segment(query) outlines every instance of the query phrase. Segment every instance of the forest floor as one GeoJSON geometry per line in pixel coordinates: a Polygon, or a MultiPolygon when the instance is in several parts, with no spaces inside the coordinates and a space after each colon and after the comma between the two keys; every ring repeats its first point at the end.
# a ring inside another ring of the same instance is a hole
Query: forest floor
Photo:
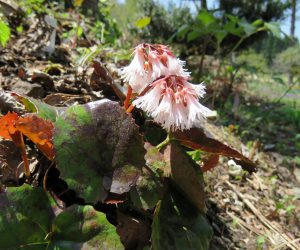
{"type": "MultiPolygon", "coordinates": [[[[287,127],[277,134],[272,129],[271,133],[266,133],[263,140],[270,140],[269,144],[265,143],[263,148],[254,138],[265,132],[266,127],[264,121],[251,122],[251,116],[246,119],[242,114],[239,120],[226,120],[220,125],[209,124],[209,129],[222,141],[232,146],[257,163],[258,171],[250,175],[245,172],[231,168],[227,158],[222,158],[216,168],[204,174],[207,197],[207,215],[214,231],[214,237],[210,249],[300,249],[300,168],[292,161],[286,162],[286,155],[296,156],[297,152],[295,148],[281,150],[277,148],[282,139],[289,146],[290,137],[295,136],[295,129],[287,127]],[[246,129],[248,125],[252,126],[247,136],[240,135],[231,124],[238,125],[246,129]],[[249,138],[253,141],[247,145],[249,138]]],[[[7,48],[0,51],[0,85],[2,89],[37,98],[51,105],[60,106],[65,106],[97,100],[103,97],[116,98],[112,91],[107,83],[112,80],[121,84],[118,69],[122,64],[122,60],[116,63],[112,60],[113,52],[108,48],[103,49],[97,57],[103,64],[109,72],[96,72],[97,62],[92,65],[89,61],[88,54],[83,54],[71,43],[67,46],[57,47],[52,55],[48,56],[44,46],[47,35],[37,23],[26,32],[13,38],[7,48]]],[[[257,104],[257,100],[249,97],[249,101],[251,105],[257,104]]],[[[5,107],[2,103],[0,107],[2,112],[7,111],[5,107]]],[[[49,30],[48,35],[52,35],[49,30]]]]}

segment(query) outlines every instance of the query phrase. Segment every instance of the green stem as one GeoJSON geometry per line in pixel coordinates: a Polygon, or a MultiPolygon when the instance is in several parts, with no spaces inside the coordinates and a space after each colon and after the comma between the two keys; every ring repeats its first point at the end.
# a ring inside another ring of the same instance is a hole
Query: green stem
{"type": "Polygon", "coordinates": [[[172,136],[171,132],[168,132],[166,139],[156,146],[156,147],[159,151],[164,147],[168,145],[172,140],[174,140],[173,136],[172,136]]]}

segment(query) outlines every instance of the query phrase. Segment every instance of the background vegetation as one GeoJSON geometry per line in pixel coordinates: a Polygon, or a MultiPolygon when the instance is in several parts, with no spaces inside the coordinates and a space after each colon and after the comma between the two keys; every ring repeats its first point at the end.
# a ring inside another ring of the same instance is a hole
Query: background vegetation
{"type": "MultiPolygon", "coordinates": [[[[83,99],[88,92],[94,98],[102,95],[112,97],[108,89],[97,87],[99,75],[89,74],[90,64],[102,61],[112,74],[103,76],[105,83],[114,80],[123,85],[118,75],[118,69],[129,63],[133,47],[143,42],[167,44],[181,60],[185,60],[192,77],[191,81],[195,83],[205,82],[207,93],[203,101],[205,105],[217,112],[214,123],[223,127],[222,136],[231,141],[231,135],[240,139],[250,153],[256,150],[270,154],[270,158],[279,158],[284,170],[293,172],[299,182],[300,156],[300,52],[299,35],[296,31],[298,26],[297,11],[300,5],[298,0],[239,0],[190,1],[128,0],[22,0],[9,3],[0,0],[0,83],[4,89],[12,90],[1,77],[11,77],[10,70],[21,79],[29,78],[33,82],[30,68],[22,71],[23,67],[17,67],[20,61],[31,64],[36,60],[46,61],[48,65],[43,73],[54,75],[53,79],[42,78],[43,88],[49,93],[56,92],[78,95],[83,99]],[[282,32],[282,22],[289,21],[289,32],[282,32]],[[54,91],[53,82],[59,83],[54,91]],[[60,82],[62,74],[66,79],[60,82]]],[[[282,177],[276,164],[274,172],[263,175],[275,208],[268,218],[280,218],[283,225],[296,225],[299,221],[291,216],[296,209],[295,200],[300,199],[293,195],[277,195],[274,179],[282,177]],[[284,213],[284,220],[280,217],[284,213]]],[[[188,152],[197,163],[206,157],[205,153],[196,150],[188,152]]],[[[256,245],[257,249],[263,249],[267,236],[258,235],[256,245]]],[[[243,172],[232,176],[235,182],[247,180],[243,172]]],[[[164,204],[162,214],[167,211],[176,192],[168,197],[168,203],[164,204]]],[[[213,189],[209,183],[215,179],[213,174],[206,176],[207,190],[213,189]]],[[[265,195],[262,185],[258,180],[259,192],[260,197],[265,195]]],[[[288,175],[280,180],[287,184],[292,178],[288,175]]],[[[110,227],[110,216],[114,216],[109,212],[105,226],[110,227]]],[[[99,205],[96,211],[108,212],[99,205]]],[[[232,228],[236,219],[232,217],[232,228]]],[[[40,98],[47,98],[45,93],[40,98]]]]}

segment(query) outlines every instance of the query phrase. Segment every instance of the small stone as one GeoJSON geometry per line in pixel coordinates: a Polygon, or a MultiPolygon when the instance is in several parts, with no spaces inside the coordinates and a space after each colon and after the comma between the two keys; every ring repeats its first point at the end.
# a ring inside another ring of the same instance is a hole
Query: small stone
{"type": "Polygon", "coordinates": [[[45,97],[46,93],[44,89],[41,85],[37,84],[31,84],[31,83],[19,80],[11,87],[11,91],[15,92],[21,95],[26,95],[30,97],[37,98],[41,98],[45,97]]]}

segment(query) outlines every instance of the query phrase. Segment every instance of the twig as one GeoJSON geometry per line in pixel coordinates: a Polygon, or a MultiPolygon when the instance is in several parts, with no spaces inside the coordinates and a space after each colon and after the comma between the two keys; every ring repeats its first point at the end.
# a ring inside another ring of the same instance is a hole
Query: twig
{"type": "Polygon", "coordinates": [[[283,97],[285,97],[292,88],[298,83],[299,79],[299,78],[290,85],[289,86],[285,92],[275,101],[275,104],[277,104],[281,101],[283,97]]]}
{"type": "MultiPolygon", "coordinates": [[[[284,247],[285,246],[287,245],[285,243],[281,243],[283,244],[280,244],[274,248],[270,249],[272,250],[276,250],[284,247]]],[[[300,242],[300,238],[299,238],[297,239],[296,239],[290,242],[293,243],[300,242]]]]}
{"type": "Polygon", "coordinates": [[[47,191],[46,184],[48,173],[50,169],[51,169],[54,164],[54,162],[51,162],[50,166],[48,168],[45,173],[43,180],[43,188],[45,192],[47,191]]]}
{"type": "Polygon", "coordinates": [[[285,244],[293,250],[297,250],[300,247],[293,243],[293,239],[292,239],[288,236],[285,234],[281,232],[281,230],[271,223],[270,222],[270,221],[266,219],[264,215],[258,210],[255,207],[249,200],[245,198],[243,194],[242,194],[238,191],[236,189],[229,181],[225,181],[225,182],[238,196],[247,206],[260,221],[267,227],[275,232],[279,235],[280,235],[283,240],[284,242],[285,240],[285,244]]]}

